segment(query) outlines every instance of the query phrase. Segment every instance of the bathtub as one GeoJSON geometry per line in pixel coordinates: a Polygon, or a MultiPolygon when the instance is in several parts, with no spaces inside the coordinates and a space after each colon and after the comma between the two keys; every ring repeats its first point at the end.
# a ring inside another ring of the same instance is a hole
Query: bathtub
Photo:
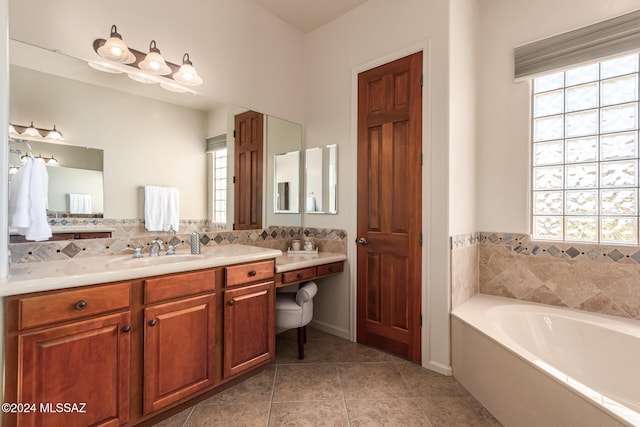
{"type": "Polygon", "coordinates": [[[485,295],[477,295],[452,311],[452,363],[454,376],[505,426],[640,426],[640,322],[621,318],[485,295]]]}

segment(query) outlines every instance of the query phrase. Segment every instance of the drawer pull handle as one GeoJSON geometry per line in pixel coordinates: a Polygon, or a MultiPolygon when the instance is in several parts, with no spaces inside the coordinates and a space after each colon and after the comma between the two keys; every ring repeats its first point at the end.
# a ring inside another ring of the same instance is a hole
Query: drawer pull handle
{"type": "Polygon", "coordinates": [[[79,300],[75,305],[75,309],[80,310],[82,310],[86,308],[87,306],[87,302],[84,300],[79,300]]]}
{"type": "Polygon", "coordinates": [[[257,272],[254,270],[250,271],[248,272],[250,273],[248,273],[250,277],[253,277],[257,275],[257,272]]]}
{"type": "Polygon", "coordinates": [[[123,327],[122,330],[123,333],[127,333],[131,331],[131,326],[129,325],[127,325],[123,327]]]}
{"type": "Polygon", "coordinates": [[[149,321],[148,324],[150,327],[154,327],[157,323],[156,319],[153,319],[149,321]]]}
{"type": "Polygon", "coordinates": [[[329,267],[329,272],[334,272],[334,268],[333,267],[329,267]]]}
{"type": "Polygon", "coordinates": [[[297,276],[297,278],[303,278],[304,276],[304,274],[302,273],[298,273],[297,276]]]}
{"type": "Polygon", "coordinates": [[[233,306],[235,304],[234,300],[229,300],[231,301],[228,301],[227,305],[229,306],[233,306]]]}

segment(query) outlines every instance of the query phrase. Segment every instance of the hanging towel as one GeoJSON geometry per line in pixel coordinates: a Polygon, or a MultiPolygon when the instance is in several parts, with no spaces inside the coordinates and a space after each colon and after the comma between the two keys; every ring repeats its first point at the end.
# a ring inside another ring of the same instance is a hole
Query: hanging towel
{"type": "Polygon", "coordinates": [[[11,181],[9,195],[9,208],[10,228],[16,228],[18,233],[25,236],[27,240],[39,241],[48,240],[52,235],[51,229],[47,221],[46,211],[48,204],[48,176],[45,165],[29,157],[25,163],[11,181]]]}
{"type": "Polygon", "coordinates": [[[70,193],[69,196],[70,214],[91,214],[92,210],[91,195],[87,194],[76,194],[70,193]]]}
{"type": "Polygon", "coordinates": [[[148,185],[144,187],[145,191],[145,201],[144,205],[145,217],[145,228],[149,231],[166,231],[171,227],[178,232],[179,222],[179,193],[177,188],[173,187],[168,187],[150,186],[148,185]]]}

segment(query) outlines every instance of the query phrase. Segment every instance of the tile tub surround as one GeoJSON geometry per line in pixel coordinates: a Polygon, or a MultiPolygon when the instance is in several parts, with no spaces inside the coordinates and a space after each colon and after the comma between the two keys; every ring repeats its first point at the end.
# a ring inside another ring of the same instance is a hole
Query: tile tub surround
{"type": "MultiPolygon", "coordinates": [[[[195,221],[185,221],[185,228],[181,225],[180,232],[174,236],[160,232],[147,232],[143,234],[137,234],[133,230],[139,230],[139,226],[125,220],[105,220],[106,222],[94,225],[106,226],[120,230],[111,239],[91,239],[68,241],[59,241],[10,244],[11,263],[23,263],[62,260],[73,258],[116,255],[121,254],[126,248],[143,247],[146,256],[150,242],[156,238],[160,238],[168,244],[182,243],[176,252],[188,252],[191,231],[202,230],[202,223],[195,221]],[[129,226],[129,236],[123,230],[129,226]]],[[[212,246],[234,244],[245,244],[287,251],[292,239],[312,238],[320,251],[340,253],[346,253],[347,243],[347,234],[345,230],[292,227],[279,227],[275,226],[266,229],[235,231],[213,231],[201,232],[201,246],[212,246]]],[[[70,223],[67,225],[75,227],[86,224],[70,223]]]]}
{"type": "Polygon", "coordinates": [[[305,359],[301,361],[297,357],[296,332],[293,328],[276,336],[276,359],[265,371],[239,384],[154,425],[165,427],[190,427],[210,425],[232,426],[306,426],[330,425],[335,426],[405,425],[410,426],[497,426],[501,425],[453,377],[440,375],[418,365],[377,350],[333,336],[313,328],[309,328],[305,359]]]}
{"type": "Polygon", "coordinates": [[[451,277],[452,309],[477,293],[481,293],[506,297],[640,320],[640,248],[636,246],[625,246],[533,241],[525,234],[490,232],[478,232],[451,237],[451,277]],[[473,260],[477,255],[477,274],[473,260]]]}

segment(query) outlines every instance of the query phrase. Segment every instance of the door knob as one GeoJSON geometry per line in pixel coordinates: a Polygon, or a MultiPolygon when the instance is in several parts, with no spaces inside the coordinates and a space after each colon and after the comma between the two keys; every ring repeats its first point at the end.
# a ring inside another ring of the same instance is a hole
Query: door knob
{"type": "Polygon", "coordinates": [[[357,243],[361,245],[366,245],[370,243],[364,238],[362,237],[357,240],[357,243]]]}

